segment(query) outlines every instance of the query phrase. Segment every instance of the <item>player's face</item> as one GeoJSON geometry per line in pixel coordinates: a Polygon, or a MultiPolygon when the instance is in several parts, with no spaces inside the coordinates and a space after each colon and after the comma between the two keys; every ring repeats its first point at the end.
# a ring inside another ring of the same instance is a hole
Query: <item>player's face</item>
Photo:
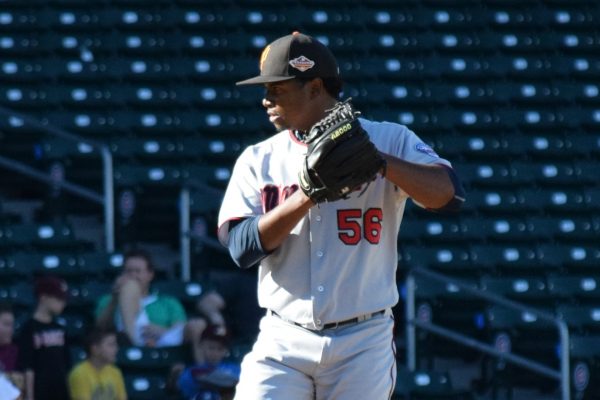
{"type": "Polygon", "coordinates": [[[9,312],[5,312],[0,314],[0,345],[3,345],[11,343],[14,331],[14,315],[9,312]]]}
{"type": "Polygon", "coordinates": [[[308,130],[313,123],[311,104],[311,87],[310,83],[303,84],[296,80],[290,80],[288,81],[271,83],[265,84],[266,92],[262,104],[266,109],[271,123],[274,124],[278,131],[285,129],[299,130],[303,131],[308,130]]]}

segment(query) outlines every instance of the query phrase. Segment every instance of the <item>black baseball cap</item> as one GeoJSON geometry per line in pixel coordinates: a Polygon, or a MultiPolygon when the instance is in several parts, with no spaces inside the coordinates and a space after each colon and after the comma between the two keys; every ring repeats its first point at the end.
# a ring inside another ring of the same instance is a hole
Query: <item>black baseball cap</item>
{"type": "Polygon", "coordinates": [[[315,38],[298,32],[277,39],[265,47],[261,54],[259,66],[261,74],[252,78],[237,82],[236,85],[250,85],[284,81],[300,77],[314,78],[318,77],[322,78],[339,77],[339,68],[335,58],[329,49],[315,38]]]}

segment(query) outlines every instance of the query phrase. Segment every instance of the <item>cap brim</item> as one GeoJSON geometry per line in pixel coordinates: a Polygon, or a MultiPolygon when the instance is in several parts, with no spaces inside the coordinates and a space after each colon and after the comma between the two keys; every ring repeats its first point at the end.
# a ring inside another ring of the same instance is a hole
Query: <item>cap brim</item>
{"type": "Polygon", "coordinates": [[[261,84],[277,82],[294,79],[296,76],[260,76],[260,75],[255,77],[241,81],[236,82],[236,86],[246,85],[261,84]]]}

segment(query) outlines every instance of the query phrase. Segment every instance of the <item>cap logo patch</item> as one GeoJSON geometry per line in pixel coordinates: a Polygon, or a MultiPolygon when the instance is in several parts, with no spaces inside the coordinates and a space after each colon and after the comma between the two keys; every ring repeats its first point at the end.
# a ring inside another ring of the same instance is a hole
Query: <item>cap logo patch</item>
{"type": "Polygon", "coordinates": [[[309,59],[302,55],[298,57],[289,61],[289,64],[294,68],[302,72],[306,72],[305,71],[314,67],[315,63],[315,62],[309,59]]]}
{"type": "Polygon", "coordinates": [[[264,64],[270,51],[271,47],[269,44],[263,51],[261,55],[259,64],[259,68],[262,72],[264,64]]]}
{"type": "Polygon", "coordinates": [[[415,149],[420,152],[428,155],[434,157],[439,158],[438,154],[428,145],[424,143],[420,142],[415,145],[415,149]]]}

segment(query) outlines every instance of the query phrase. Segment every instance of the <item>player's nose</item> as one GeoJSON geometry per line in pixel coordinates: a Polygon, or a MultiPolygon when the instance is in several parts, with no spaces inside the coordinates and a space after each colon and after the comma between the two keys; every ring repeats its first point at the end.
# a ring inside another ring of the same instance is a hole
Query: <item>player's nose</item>
{"type": "Polygon", "coordinates": [[[262,100],[262,105],[264,108],[268,108],[273,106],[273,102],[266,97],[268,96],[265,96],[262,100]]]}

